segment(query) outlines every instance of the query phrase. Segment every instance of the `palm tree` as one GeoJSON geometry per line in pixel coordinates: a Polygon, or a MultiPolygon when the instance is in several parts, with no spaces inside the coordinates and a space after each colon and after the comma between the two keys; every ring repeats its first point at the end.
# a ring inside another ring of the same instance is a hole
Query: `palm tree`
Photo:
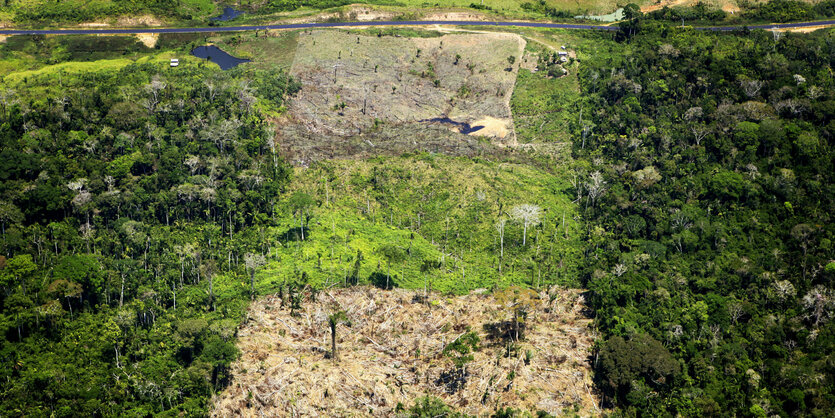
{"type": "Polygon", "coordinates": [[[336,329],[338,324],[341,323],[350,324],[350,322],[345,311],[340,310],[328,316],[328,322],[331,332],[332,358],[334,362],[338,362],[338,356],[336,340],[336,329]]]}

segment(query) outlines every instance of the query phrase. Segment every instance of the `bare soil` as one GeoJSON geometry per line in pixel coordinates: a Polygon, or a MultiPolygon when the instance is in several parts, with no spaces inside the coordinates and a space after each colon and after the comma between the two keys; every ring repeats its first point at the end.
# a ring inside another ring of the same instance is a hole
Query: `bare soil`
{"type": "Polygon", "coordinates": [[[140,42],[141,42],[149,48],[154,48],[160,35],[158,34],[143,33],[145,34],[136,34],[136,36],[140,42]]]}
{"type": "Polygon", "coordinates": [[[541,409],[557,416],[576,407],[581,416],[598,415],[598,398],[593,391],[588,358],[593,339],[589,319],[582,314],[583,301],[579,291],[553,288],[540,294],[537,305],[529,312],[522,339],[515,350],[508,350],[507,335],[498,330],[508,329],[510,310],[484,291],[455,298],[430,293],[425,299],[422,292],[398,289],[387,291],[366,286],[320,292],[314,301],[306,301],[294,317],[278,296],[265,297],[251,305],[247,321],[239,330],[238,347],[243,355],[232,365],[232,384],[213,398],[212,416],[395,416],[398,405],[410,407],[416,398],[428,395],[437,397],[461,412],[481,416],[505,406],[536,412],[541,409]],[[457,369],[451,356],[443,354],[445,347],[469,331],[475,331],[482,340],[472,359],[463,369],[457,369]],[[339,363],[331,358],[328,315],[339,310],[346,311],[351,326],[339,325],[337,331],[339,363]],[[461,386],[450,386],[450,375],[465,377],[461,386]]]}
{"type": "Polygon", "coordinates": [[[116,22],[116,26],[125,27],[134,27],[143,26],[154,27],[161,26],[164,22],[160,19],[152,15],[141,15],[139,16],[122,16],[118,18],[116,22]]]}
{"type": "Polygon", "coordinates": [[[810,33],[820,29],[826,29],[831,27],[827,26],[812,26],[796,28],[789,28],[777,29],[778,32],[785,32],[806,33],[810,33]]]}

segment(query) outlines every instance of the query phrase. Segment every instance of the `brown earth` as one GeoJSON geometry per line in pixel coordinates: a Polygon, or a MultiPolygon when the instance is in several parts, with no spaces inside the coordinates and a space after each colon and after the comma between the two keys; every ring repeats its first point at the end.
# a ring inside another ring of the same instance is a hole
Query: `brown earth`
{"type": "Polygon", "coordinates": [[[141,42],[149,48],[154,48],[156,44],[160,34],[153,34],[145,33],[143,34],[136,34],[136,36],[140,42],[141,42]]]}
{"type": "Polygon", "coordinates": [[[589,319],[582,314],[583,300],[578,291],[554,288],[542,292],[529,313],[522,339],[514,349],[508,350],[509,309],[490,295],[480,293],[451,297],[399,289],[388,291],[364,286],[320,292],[314,302],[308,300],[294,317],[278,296],[265,297],[251,305],[246,322],[238,332],[238,346],[243,356],[231,365],[232,384],[213,398],[212,416],[395,416],[398,404],[409,408],[416,398],[428,395],[438,397],[458,411],[481,416],[505,406],[535,412],[541,410],[557,415],[576,408],[581,416],[597,415],[599,399],[593,391],[588,355],[594,338],[589,319]],[[475,331],[482,340],[463,370],[466,377],[462,387],[450,386],[450,373],[457,371],[451,356],[443,353],[445,347],[469,331],[475,331]],[[328,315],[339,310],[346,311],[351,326],[339,325],[337,329],[339,363],[330,358],[330,333],[327,323],[328,315]]]}
{"type": "Polygon", "coordinates": [[[164,22],[160,19],[152,15],[141,15],[139,16],[122,16],[117,19],[116,24],[117,26],[126,27],[133,27],[144,26],[155,27],[163,25],[164,22]]]}

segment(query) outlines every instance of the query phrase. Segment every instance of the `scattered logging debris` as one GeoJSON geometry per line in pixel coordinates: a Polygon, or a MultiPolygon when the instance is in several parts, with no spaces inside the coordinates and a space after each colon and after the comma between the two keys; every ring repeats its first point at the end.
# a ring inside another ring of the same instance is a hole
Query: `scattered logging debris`
{"type": "Polygon", "coordinates": [[[454,297],[400,289],[384,290],[372,287],[353,287],[309,293],[292,311],[286,299],[274,294],[252,303],[246,323],[240,328],[238,345],[242,356],[232,365],[232,385],[214,397],[212,416],[242,415],[247,416],[394,416],[423,396],[438,397],[457,411],[480,416],[504,407],[555,414],[576,410],[580,415],[597,415],[599,399],[593,390],[588,359],[594,338],[589,319],[583,315],[584,303],[578,290],[554,288],[539,293],[519,290],[489,294],[483,292],[454,297]],[[332,347],[338,347],[338,362],[333,358],[332,347]]]}

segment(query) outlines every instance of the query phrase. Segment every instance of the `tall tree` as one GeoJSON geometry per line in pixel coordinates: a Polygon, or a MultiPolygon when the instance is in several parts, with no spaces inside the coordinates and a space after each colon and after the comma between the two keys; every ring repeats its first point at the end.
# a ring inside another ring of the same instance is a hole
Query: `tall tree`
{"type": "Polygon", "coordinates": [[[542,210],[539,206],[531,204],[522,204],[512,207],[510,214],[513,219],[523,224],[523,246],[526,245],[527,230],[529,226],[535,226],[539,224],[542,210]]]}
{"type": "Polygon", "coordinates": [[[328,316],[328,322],[331,333],[331,356],[334,362],[338,364],[339,359],[337,347],[337,326],[342,323],[351,324],[347,315],[344,310],[340,310],[328,316]]]}
{"type": "Polygon", "coordinates": [[[265,257],[261,254],[247,253],[244,257],[246,270],[249,272],[251,281],[251,287],[250,291],[252,300],[254,299],[256,294],[255,287],[255,276],[258,269],[266,263],[265,257]]]}

